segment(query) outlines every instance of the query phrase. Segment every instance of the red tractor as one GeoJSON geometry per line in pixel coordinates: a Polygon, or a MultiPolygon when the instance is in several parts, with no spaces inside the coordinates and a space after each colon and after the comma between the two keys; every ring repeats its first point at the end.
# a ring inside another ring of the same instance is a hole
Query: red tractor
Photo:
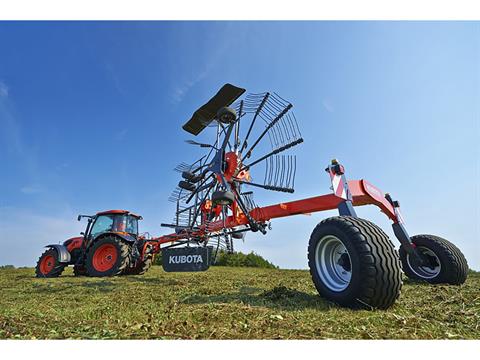
{"type": "Polygon", "coordinates": [[[88,218],[85,232],[82,232],[80,237],[74,237],[67,240],[62,244],[54,244],[46,246],[47,250],[42,254],[37,263],[36,270],[36,277],[58,277],[67,265],[73,265],[75,275],[103,276],[126,275],[137,275],[145,273],[151,265],[153,260],[153,255],[140,258],[146,241],[145,237],[138,234],[138,222],[142,217],[125,210],[110,210],[91,215],[78,215],[78,222],[83,218],[88,218]]]}

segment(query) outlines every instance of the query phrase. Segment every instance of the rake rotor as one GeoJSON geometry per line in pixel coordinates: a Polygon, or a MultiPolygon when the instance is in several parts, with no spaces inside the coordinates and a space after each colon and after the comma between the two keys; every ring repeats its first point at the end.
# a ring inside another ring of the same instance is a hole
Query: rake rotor
{"type": "Polygon", "coordinates": [[[194,113],[192,117],[183,127],[189,133],[197,135],[206,128],[216,127],[216,138],[211,144],[188,140],[188,144],[210,150],[193,164],[181,163],[175,169],[183,178],[168,200],[176,203],[176,210],[173,223],[165,226],[175,227],[177,232],[195,232],[198,241],[202,241],[211,238],[216,240],[218,248],[228,251],[233,251],[233,238],[240,238],[240,234],[248,230],[265,232],[265,224],[260,224],[251,218],[250,213],[259,208],[253,199],[253,189],[261,189],[289,193],[294,193],[296,169],[296,155],[285,154],[290,149],[303,142],[295,116],[292,111],[293,105],[275,93],[247,94],[243,99],[239,99],[245,90],[226,83],[216,95],[194,113]],[[225,222],[231,213],[248,218],[248,223],[243,229],[230,229],[225,225],[222,231],[212,232],[209,227],[210,223],[221,221],[225,222]],[[206,229],[203,238],[198,240],[198,228],[206,229]],[[243,191],[244,187],[251,189],[243,191]]]}

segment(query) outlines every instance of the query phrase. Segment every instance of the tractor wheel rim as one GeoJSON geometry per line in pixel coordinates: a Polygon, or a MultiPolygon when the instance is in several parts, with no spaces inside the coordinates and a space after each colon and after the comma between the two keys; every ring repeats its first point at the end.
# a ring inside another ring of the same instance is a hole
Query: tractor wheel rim
{"type": "Polygon", "coordinates": [[[115,246],[111,244],[104,244],[97,248],[93,256],[92,263],[94,269],[100,272],[105,272],[113,268],[116,263],[118,255],[117,254],[117,250],[115,246]]]}
{"type": "Polygon", "coordinates": [[[48,255],[42,258],[40,265],[40,272],[45,275],[46,275],[52,271],[55,265],[55,260],[54,256],[50,255],[48,255]]]}
{"type": "Polygon", "coordinates": [[[420,253],[429,257],[437,264],[433,267],[423,266],[418,265],[416,261],[411,258],[409,254],[407,254],[407,263],[410,269],[418,276],[425,279],[432,279],[439,275],[441,271],[441,264],[440,260],[436,254],[430,249],[426,247],[420,246],[415,247],[420,253]]]}
{"type": "Polygon", "coordinates": [[[336,292],[340,292],[346,289],[350,284],[352,272],[351,269],[351,261],[350,254],[341,240],[335,236],[331,235],[327,235],[319,240],[316,247],[315,254],[316,269],[318,275],[325,286],[332,291],[336,292]]]}

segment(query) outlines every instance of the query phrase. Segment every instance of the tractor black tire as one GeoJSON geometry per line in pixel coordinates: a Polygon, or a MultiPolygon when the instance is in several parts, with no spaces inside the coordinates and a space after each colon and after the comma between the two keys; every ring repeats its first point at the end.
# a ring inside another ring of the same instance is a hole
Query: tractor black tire
{"type": "Polygon", "coordinates": [[[97,240],[87,249],[85,267],[88,275],[94,277],[116,276],[121,274],[127,267],[129,263],[130,245],[118,236],[108,235],[97,240]]]}
{"type": "Polygon", "coordinates": [[[392,306],[399,296],[402,285],[402,273],[399,259],[393,245],[386,234],[378,226],[364,219],[346,216],[336,216],[324,220],[318,224],[311,234],[308,250],[308,257],[311,276],[317,290],[322,297],[346,307],[355,308],[373,308],[386,309],[392,306]]]}
{"type": "Polygon", "coordinates": [[[230,205],[234,202],[235,198],[234,194],[232,192],[228,191],[215,191],[212,195],[212,203],[215,205],[222,205],[222,206],[226,205],[230,205]]]}
{"type": "Polygon", "coordinates": [[[35,270],[36,277],[41,278],[51,278],[60,276],[66,266],[66,264],[59,263],[58,258],[58,254],[56,250],[52,248],[49,248],[40,256],[37,262],[35,270]]]}
{"type": "Polygon", "coordinates": [[[197,187],[193,184],[189,182],[185,181],[180,181],[178,184],[178,186],[182,189],[189,191],[194,191],[196,188],[197,187]]]}
{"type": "Polygon", "coordinates": [[[216,117],[219,122],[226,124],[230,124],[235,122],[237,117],[236,111],[232,108],[228,107],[222,107],[217,113],[216,117]]]}
{"type": "Polygon", "coordinates": [[[74,264],[73,269],[74,276],[78,277],[79,276],[88,276],[88,274],[85,265],[74,264]]]}
{"type": "Polygon", "coordinates": [[[123,274],[126,275],[142,275],[146,273],[153,264],[153,256],[149,256],[144,261],[140,261],[135,267],[127,267],[125,270],[123,274]]]}
{"type": "Polygon", "coordinates": [[[462,252],[452,243],[447,240],[437,236],[431,235],[423,234],[411,237],[411,241],[415,245],[417,250],[424,254],[431,262],[431,266],[418,266],[413,258],[405,250],[403,246],[400,247],[399,254],[403,269],[405,273],[410,279],[421,280],[434,284],[444,283],[454,285],[462,285],[466,280],[468,272],[468,264],[462,252]]]}

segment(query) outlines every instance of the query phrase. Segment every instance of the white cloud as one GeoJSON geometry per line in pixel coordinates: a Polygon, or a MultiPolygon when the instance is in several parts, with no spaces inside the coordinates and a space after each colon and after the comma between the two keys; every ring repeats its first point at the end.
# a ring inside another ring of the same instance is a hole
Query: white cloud
{"type": "Polygon", "coordinates": [[[334,108],[330,101],[331,100],[325,99],[322,100],[322,105],[328,112],[333,113],[335,109],[334,108]]]}
{"type": "Polygon", "coordinates": [[[34,183],[39,174],[37,160],[37,153],[24,139],[22,135],[22,124],[14,115],[15,111],[15,107],[9,94],[8,86],[0,80],[0,151],[6,150],[12,157],[11,159],[19,162],[26,171],[30,180],[34,183]]]}
{"type": "Polygon", "coordinates": [[[69,210],[64,210],[55,215],[45,215],[39,211],[35,212],[30,210],[10,207],[0,207],[0,243],[2,250],[0,253],[0,265],[11,264],[17,266],[35,266],[36,262],[38,258],[44,250],[44,246],[50,244],[61,243],[70,237],[77,236],[85,227],[84,223],[76,221],[76,214],[69,210]]]}
{"type": "Polygon", "coordinates": [[[5,82],[1,81],[0,82],[0,98],[4,98],[8,97],[9,93],[9,89],[5,82]]]}
{"type": "Polygon", "coordinates": [[[180,103],[183,99],[183,97],[187,94],[190,89],[191,88],[207,76],[208,71],[206,70],[199,74],[194,78],[186,81],[184,82],[173,90],[173,94],[172,96],[174,103],[180,103]]]}
{"type": "MultiPolygon", "coordinates": [[[[180,103],[191,88],[208,76],[212,70],[216,67],[218,63],[223,57],[227,52],[231,44],[225,40],[221,45],[217,47],[215,51],[209,53],[209,57],[203,59],[203,66],[200,67],[198,73],[194,74],[182,82],[181,80],[179,85],[173,89],[172,98],[173,102],[176,104],[180,103]]],[[[228,27],[225,32],[227,34],[228,27]]]]}
{"type": "Polygon", "coordinates": [[[36,184],[31,184],[33,185],[28,185],[21,188],[20,191],[25,194],[35,194],[43,192],[44,190],[40,185],[36,184]]]}
{"type": "Polygon", "coordinates": [[[106,61],[104,61],[104,65],[107,71],[107,72],[110,77],[117,92],[123,96],[126,96],[126,93],[124,89],[121,85],[119,77],[113,66],[110,62],[106,61]]]}

